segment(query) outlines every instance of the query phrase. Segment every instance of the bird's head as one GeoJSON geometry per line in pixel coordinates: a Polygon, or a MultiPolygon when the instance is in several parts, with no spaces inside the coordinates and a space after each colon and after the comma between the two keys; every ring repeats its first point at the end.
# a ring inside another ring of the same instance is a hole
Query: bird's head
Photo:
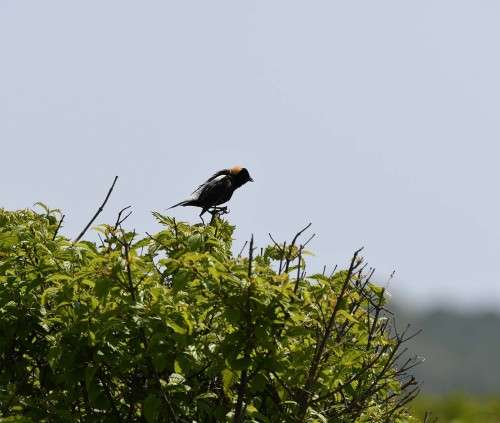
{"type": "Polygon", "coordinates": [[[235,166],[230,169],[229,168],[229,172],[237,182],[240,186],[246,183],[247,182],[251,182],[255,181],[253,179],[246,168],[238,166],[235,166]]]}

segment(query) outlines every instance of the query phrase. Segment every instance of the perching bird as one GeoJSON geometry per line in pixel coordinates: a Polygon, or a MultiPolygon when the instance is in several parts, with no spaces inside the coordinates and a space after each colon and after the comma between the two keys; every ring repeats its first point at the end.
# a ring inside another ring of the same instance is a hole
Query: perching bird
{"type": "Polygon", "coordinates": [[[216,209],[217,206],[230,200],[234,191],[249,181],[254,182],[247,169],[237,166],[228,169],[220,170],[213,175],[193,192],[191,198],[180,202],[170,207],[171,208],[179,206],[191,206],[200,207],[203,209],[199,215],[203,222],[202,215],[212,207],[216,211],[227,210],[224,208],[220,209],[216,209]]]}

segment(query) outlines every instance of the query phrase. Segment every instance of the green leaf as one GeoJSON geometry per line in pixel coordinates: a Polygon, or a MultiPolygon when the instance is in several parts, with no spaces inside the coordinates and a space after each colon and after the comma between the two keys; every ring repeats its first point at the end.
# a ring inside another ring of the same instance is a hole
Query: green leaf
{"type": "Polygon", "coordinates": [[[175,322],[169,319],[166,320],[166,325],[171,328],[174,332],[178,334],[183,335],[187,334],[188,330],[184,328],[175,322]]]}
{"type": "Polygon", "coordinates": [[[172,373],[169,377],[168,385],[179,385],[183,383],[184,383],[185,379],[183,375],[175,373],[172,373]]]}
{"type": "Polygon", "coordinates": [[[217,399],[218,397],[215,393],[211,392],[207,392],[199,395],[194,399],[196,400],[200,400],[213,399],[217,399]]]}
{"type": "Polygon", "coordinates": [[[252,416],[253,415],[257,413],[258,413],[258,409],[252,404],[248,404],[246,410],[248,414],[252,416]]]}
{"type": "Polygon", "coordinates": [[[160,414],[161,400],[157,396],[153,394],[149,394],[145,400],[143,404],[143,413],[145,418],[148,423],[153,423],[157,422],[160,414]]]}
{"type": "Polygon", "coordinates": [[[94,291],[96,295],[99,299],[104,299],[108,294],[109,293],[113,283],[111,279],[105,278],[98,278],[95,283],[94,291]]]}
{"type": "Polygon", "coordinates": [[[194,234],[188,238],[187,243],[188,249],[192,251],[199,251],[202,245],[203,238],[201,234],[194,234]]]}
{"type": "Polygon", "coordinates": [[[230,392],[230,388],[232,384],[234,377],[234,373],[229,369],[223,369],[222,374],[223,386],[225,394],[229,396],[230,392]]]}
{"type": "Polygon", "coordinates": [[[3,249],[9,249],[19,242],[19,240],[17,234],[13,232],[1,232],[0,235],[0,248],[3,249]]]}
{"type": "Polygon", "coordinates": [[[339,310],[337,314],[340,316],[342,316],[346,319],[350,321],[355,323],[359,323],[358,319],[357,319],[351,314],[348,311],[344,310],[339,310]]]}
{"type": "Polygon", "coordinates": [[[150,292],[153,302],[157,302],[161,296],[163,292],[163,289],[160,287],[154,287],[152,288],[151,288],[150,292]]]}
{"type": "Polygon", "coordinates": [[[46,214],[49,214],[50,212],[50,210],[48,206],[41,202],[38,202],[34,203],[34,206],[37,206],[41,208],[45,211],[46,214]]]}

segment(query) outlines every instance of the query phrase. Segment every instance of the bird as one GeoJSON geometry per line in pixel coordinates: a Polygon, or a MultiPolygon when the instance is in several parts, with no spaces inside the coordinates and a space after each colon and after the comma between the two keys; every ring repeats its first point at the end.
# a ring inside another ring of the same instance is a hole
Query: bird
{"type": "Polygon", "coordinates": [[[203,214],[213,208],[212,214],[218,212],[227,212],[227,207],[217,208],[216,206],[223,204],[230,200],[235,190],[248,182],[254,181],[246,168],[239,166],[234,166],[230,168],[221,170],[215,173],[196,189],[192,194],[191,198],[182,201],[173,205],[169,209],[180,206],[193,206],[202,208],[199,216],[204,224],[203,214]]]}

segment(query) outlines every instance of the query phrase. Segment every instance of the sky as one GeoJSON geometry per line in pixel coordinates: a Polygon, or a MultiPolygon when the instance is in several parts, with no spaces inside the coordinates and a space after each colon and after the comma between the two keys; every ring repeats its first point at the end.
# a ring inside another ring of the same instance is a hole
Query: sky
{"type": "Polygon", "coordinates": [[[229,219],[237,226],[234,245],[240,245],[253,233],[259,246],[267,245],[269,231],[278,239],[290,239],[297,230],[312,221],[312,271],[323,264],[346,266],[353,251],[363,245],[365,259],[376,269],[379,282],[384,285],[393,269],[397,272],[389,287],[394,297],[417,309],[441,305],[463,309],[498,308],[500,297],[500,224],[500,201],[498,193],[500,145],[500,56],[498,52],[500,5],[498,1],[423,0],[416,2],[388,1],[168,1],[88,0],[84,2],[0,0],[0,140],[2,163],[0,169],[0,206],[9,209],[29,208],[38,200],[66,213],[64,235],[75,237],[100,205],[115,175],[120,179],[98,223],[113,222],[119,209],[132,204],[134,212],[127,223],[141,232],[161,229],[150,214],[154,209],[197,224],[197,208],[165,209],[184,198],[214,171],[238,164],[247,167],[256,181],[241,188],[231,199],[229,219]]]}

